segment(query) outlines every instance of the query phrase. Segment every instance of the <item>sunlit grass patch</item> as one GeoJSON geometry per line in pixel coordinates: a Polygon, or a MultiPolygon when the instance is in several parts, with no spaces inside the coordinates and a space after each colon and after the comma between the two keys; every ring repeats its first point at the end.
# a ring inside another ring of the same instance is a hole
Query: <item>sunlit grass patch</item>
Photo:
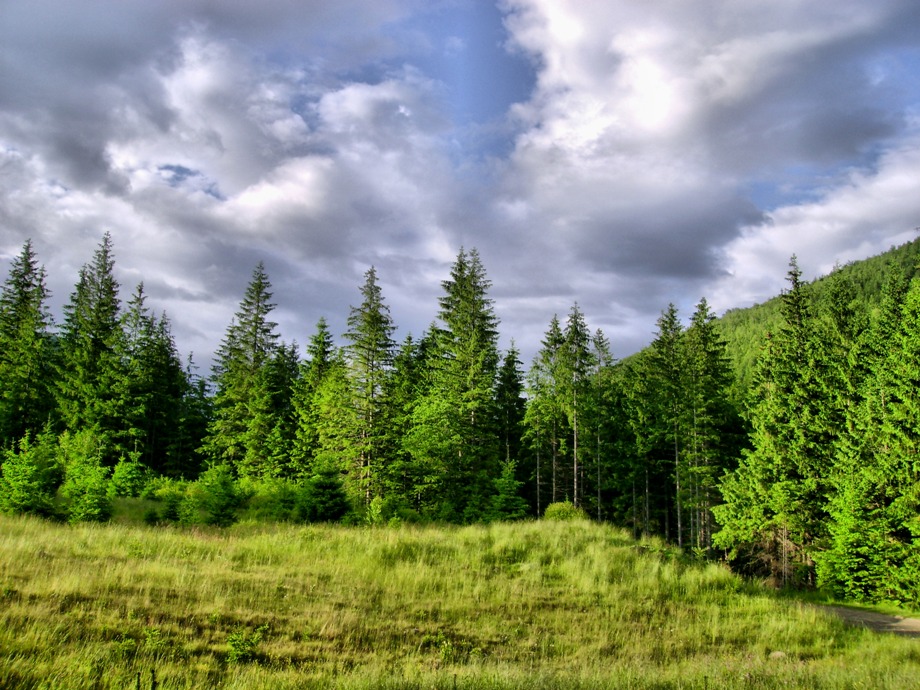
{"type": "Polygon", "coordinates": [[[656,539],[636,542],[619,530],[586,522],[532,522],[464,527],[358,527],[239,524],[231,528],[156,528],[128,524],[68,526],[24,518],[0,518],[0,675],[7,687],[126,688],[155,671],[160,688],[451,687],[679,687],[904,686],[920,671],[915,642],[852,629],[814,607],[742,580],[716,564],[697,564],[656,539]]]}

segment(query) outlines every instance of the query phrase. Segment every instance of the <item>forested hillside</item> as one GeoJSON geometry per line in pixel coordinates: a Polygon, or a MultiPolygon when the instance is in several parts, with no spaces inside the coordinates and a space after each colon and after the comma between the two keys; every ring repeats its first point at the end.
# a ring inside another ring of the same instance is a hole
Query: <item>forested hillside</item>
{"type": "MultiPolygon", "coordinates": [[[[777,296],[765,302],[749,307],[729,310],[717,321],[726,343],[728,354],[737,383],[732,395],[736,402],[742,402],[752,383],[757,360],[760,355],[765,335],[769,332],[775,332],[782,322],[781,297],[777,296]]],[[[902,271],[910,279],[916,274],[920,265],[920,239],[894,248],[884,254],[841,266],[835,269],[850,285],[860,309],[868,315],[875,314],[880,307],[884,286],[891,269],[902,271]]],[[[833,282],[830,276],[816,278],[812,285],[815,298],[819,302],[829,298],[829,292],[833,282]]]]}
{"type": "Polygon", "coordinates": [[[854,598],[920,602],[920,532],[917,452],[920,440],[919,281],[911,281],[920,249],[916,242],[808,284],[792,259],[786,293],[762,306],[717,318],[703,298],[686,323],[672,304],[663,309],[653,343],[641,353],[616,363],[605,334],[591,328],[576,303],[563,315],[551,315],[540,349],[526,370],[514,346],[502,353],[489,279],[476,250],[461,250],[442,284],[437,321],[417,338],[395,339],[396,329],[373,266],[357,289],[344,334],[333,334],[320,317],[303,356],[276,329],[270,276],[257,264],[206,380],[180,359],[167,317],[150,313],[142,283],[122,302],[111,238],[107,234],[80,273],[59,324],[48,313],[45,273],[29,242],[13,262],[0,295],[0,442],[3,446],[0,510],[79,520],[107,520],[115,497],[143,495],[156,501],[148,522],[230,524],[242,513],[268,520],[370,522],[430,521],[468,523],[541,516],[552,503],[627,527],[636,535],[656,534],[701,555],[727,553],[736,567],[788,583],[827,586],[854,598]]]}

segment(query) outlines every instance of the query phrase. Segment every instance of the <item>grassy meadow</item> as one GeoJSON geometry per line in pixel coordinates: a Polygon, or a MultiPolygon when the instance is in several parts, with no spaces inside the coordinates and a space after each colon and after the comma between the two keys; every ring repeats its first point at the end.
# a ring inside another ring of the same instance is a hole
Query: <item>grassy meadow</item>
{"type": "Polygon", "coordinates": [[[153,671],[157,688],[565,688],[900,688],[914,686],[920,676],[920,642],[848,627],[820,608],[743,581],[716,564],[694,564],[657,541],[635,542],[618,529],[586,522],[532,522],[465,527],[379,528],[240,524],[226,530],[162,528],[123,524],[70,526],[26,518],[0,517],[0,688],[151,688],[153,671]]]}

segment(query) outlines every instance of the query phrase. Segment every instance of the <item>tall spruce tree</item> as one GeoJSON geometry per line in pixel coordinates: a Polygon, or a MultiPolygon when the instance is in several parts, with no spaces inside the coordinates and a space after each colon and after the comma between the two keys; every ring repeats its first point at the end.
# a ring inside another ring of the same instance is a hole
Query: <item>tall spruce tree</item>
{"type": "MultiPolygon", "coordinates": [[[[683,544],[684,529],[683,520],[683,489],[681,479],[686,473],[681,461],[683,434],[682,424],[685,414],[685,393],[684,378],[685,370],[682,345],[683,329],[678,317],[677,309],[672,302],[657,320],[658,329],[647,360],[648,370],[654,388],[656,419],[654,429],[662,458],[669,457],[674,470],[668,481],[670,493],[674,498],[674,515],[676,519],[676,540],[679,546],[683,544]]],[[[670,511],[666,511],[664,536],[670,538],[670,511]]]]}
{"type": "Polygon", "coordinates": [[[609,458],[608,454],[612,439],[615,435],[613,420],[617,412],[611,404],[609,392],[611,388],[612,367],[614,363],[609,340],[601,329],[597,329],[591,339],[592,355],[592,369],[590,373],[589,398],[585,428],[590,430],[594,460],[595,501],[594,512],[599,522],[603,516],[603,503],[604,475],[612,469],[607,466],[609,458]]]}
{"type": "MultiPolygon", "coordinates": [[[[529,483],[530,467],[524,455],[524,448],[522,440],[526,400],[524,396],[524,384],[519,352],[512,341],[511,347],[505,353],[499,370],[496,391],[497,426],[501,447],[503,474],[514,481],[516,487],[524,487],[529,483]]],[[[512,485],[509,481],[500,485],[507,492],[512,485]]],[[[514,504],[519,504],[515,499],[514,504]]]]}
{"type": "Polygon", "coordinates": [[[451,270],[450,277],[442,283],[444,294],[440,299],[439,318],[443,325],[435,331],[436,344],[430,358],[432,368],[430,389],[414,409],[413,425],[406,442],[414,456],[428,466],[428,474],[439,484],[440,504],[436,509],[439,517],[456,521],[476,520],[487,512],[494,486],[491,480],[499,474],[500,450],[495,422],[495,385],[499,360],[497,320],[488,291],[490,285],[477,250],[461,250],[451,270]]]}
{"type": "Polygon", "coordinates": [[[304,478],[314,475],[313,463],[318,446],[316,395],[331,366],[337,357],[334,341],[325,318],[321,317],[317,323],[316,328],[307,345],[307,359],[301,363],[299,374],[294,384],[292,403],[295,424],[292,444],[291,471],[294,476],[304,478]]]}
{"type": "Polygon", "coordinates": [[[355,407],[357,428],[353,429],[360,466],[359,476],[364,489],[364,499],[367,504],[381,489],[380,474],[391,453],[386,446],[388,417],[385,407],[385,384],[393,362],[395,343],[392,337],[395,327],[377,281],[376,270],[372,266],[365,274],[365,282],[361,289],[362,301],[359,307],[352,307],[347,323],[349,328],[344,338],[349,341],[345,348],[353,399],[349,402],[355,407]]]}
{"type": "Polygon", "coordinates": [[[114,259],[111,234],[105,233],[90,262],[81,268],[78,282],[64,310],[65,317],[61,335],[62,357],[60,374],[58,378],[58,401],[64,425],[70,432],[90,431],[97,436],[102,464],[112,465],[118,458],[116,439],[124,427],[118,402],[120,384],[124,376],[120,352],[123,335],[120,319],[119,285],[114,275],[114,259]]]}
{"type": "Polygon", "coordinates": [[[920,369],[916,366],[920,352],[920,285],[915,278],[908,291],[902,272],[895,270],[887,283],[878,320],[862,339],[858,369],[869,371],[861,382],[859,407],[851,411],[845,442],[839,444],[834,493],[830,501],[828,548],[815,556],[820,584],[854,600],[920,603],[920,528],[916,517],[920,508],[920,472],[916,458],[920,452],[920,396],[916,393],[920,382],[920,369]]]}
{"type": "Polygon", "coordinates": [[[559,385],[564,409],[568,418],[568,425],[571,432],[571,445],[572,487],[571,500],[576,507],[581,507],[584,477],[584,413],[589,399],[590,381],[589,375],[593,365],[593,354],[591,350],[591,336],[583,314],[576,303],[571,308],[563,334],[563,344],[560,354],[562,375],[559,385]]]}
{"type": "Polygon", "coordinates": [[[533,460],[533,472],[531,479],[534,483],[535,510],[537,515],[541,515],[547,504],[560,501],[565,497],[562,466],[565,452],[568,425],[563,398],[563,349],[565,340],[558,316],[554,314],[528,373],[527,381],[528,403],[525,413],[525,438],[529,445],[533,460]],[[549,472],[544,471],[547,464],[549,472]]]}
{"type": "Polygon", "coordinates": [[[169,456],[177,450],[178,435],[183,434],[181,414],[184,396],[188,393],[188,382],[171,333],[169,322],[165,315],[155,319],[147,306],[143,282],[137,288],[121,318],[122,336],[117,352],[121,360],[121,376],[117,384],[117,404],[122,426],[115,440],[116,450],[121,457],[135,457],[159,473],[182,462],[169,456]]]}
{"type": "Polygon", "coordinates": [[[739,450],[740,421],[729,401],[729,390],[732,383],[732,376],[726,353],[726,345],[717,329],[715,318],[705,298],[698,303],[684,336],[685,396],[685,474],[683,503],[690,511],[690,545],[697,548],[709,549],[714,528],[711,510],[720,500],[717,484],[739,450]]]}
{"type": "Polygon", "coordinates": [[[737,469],[722,482],[721,490],[725,503],[714,510],[722,528],[712,539],[717,545],[732,549],[735,555],[749,559],[749,567],[765,567],[784,584],[814,584],[814,556],[826,534],[837,444],[844,427],[844,413],[835,390],[840,384],[830,363],[824,334],[818,327],[812,298],[794,256],[788,274],[790,289],[782,295],[783,326],[768,341],[755,374],[756,386],[749,412],[751,450],[745,452],[737,469]]]}
{"type": "Polygon", "coordinates": [[[263,263],[259,262],[254,270],[239,308],[222,341],[212,375],[215,388],[213,415],[203,449],[213,464],[229,464],[239,475],[258,478],[276,474],[270,462],[271,452],[269,441],[273,425],[270,419],[270,394],[265,390],[268,383],[264,370],[276,352],[278,344],[277,324],[269,319],[273,309],[271,285],[263,263]]]}
{"type": "Polygon", "coordinates": [[[29,432],[34,437],[51,419],[54,412],[54,399],[51,389],[53,377],[53,349],[50,331],[51,319],[46,306],[49,294],[46,284],[45,269],[39,265],[31,240],[24,242],[21,254],[11,262],[9,274],[0,292],[0,447],[11,448],[29,432]]]}

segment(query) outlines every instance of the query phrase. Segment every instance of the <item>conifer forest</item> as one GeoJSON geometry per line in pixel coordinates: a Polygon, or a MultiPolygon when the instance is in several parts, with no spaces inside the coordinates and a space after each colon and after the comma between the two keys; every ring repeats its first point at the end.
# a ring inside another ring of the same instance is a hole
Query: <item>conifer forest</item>
{"type": "Polygon", "coordinates": [[[724,558],[738,571],[789,586],[825,588],[848,600],[920,604],[920,282],[914,275],[920,244],[912,243],[808,283],[791,257],[784,293],[767,303],[717,317],[704,298],[690,315],[664,304],[650,346],[620,361],[604,333],[591,327],[576,302],[566,314],[548,314],[546,332],[533,362],[523,362],[514,345],[503,351],[487,272],[476,249],[460,250],[442,285],[436,321],[422,334],[400,338],[373,266],[356,287],[345,333],[332,333],[325,319],[304,326],[305,352],[278,332],[270,275],[257,264],[207,374],[180,356],[167,315],[152,313],[143,285],[121,286],[115,276],[116,246],[107,234],[82,269],[59,319],[49,312],[45,270],[29,241],[11,263],[0,294],[0,512],[76,522],[108,520],[116,497],[143,496],[157,501],[145,519],[152,524],[231,524],[245,511],[267,521],[367,523],[476,523],[541,517],[549,509],[575,511],[629,529],[634,536],[655,535],[702,558],[724,558]]]}

